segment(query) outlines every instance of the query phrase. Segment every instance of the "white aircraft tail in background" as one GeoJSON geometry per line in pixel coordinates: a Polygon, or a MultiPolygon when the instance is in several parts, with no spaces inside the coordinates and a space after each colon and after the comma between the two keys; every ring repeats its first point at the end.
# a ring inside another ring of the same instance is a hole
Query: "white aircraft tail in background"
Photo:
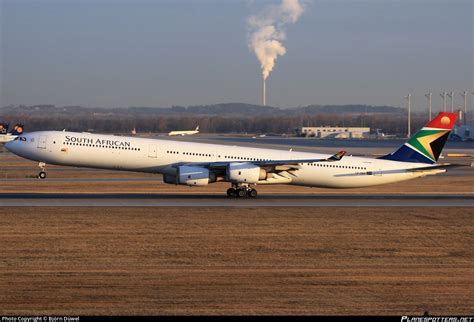
{"type": "Polygon", "coordinates": [[[177,136],[181,135],[182,136],[189,135],[193,135],[199,133],[199,125],[194,129],[196,130],[186,131],[172,131],[168,133],[168,136],[177,136]]]}

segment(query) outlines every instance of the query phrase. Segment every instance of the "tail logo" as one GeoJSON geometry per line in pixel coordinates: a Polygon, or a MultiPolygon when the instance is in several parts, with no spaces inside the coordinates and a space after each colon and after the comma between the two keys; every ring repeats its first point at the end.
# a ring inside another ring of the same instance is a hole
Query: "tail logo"
{"type": "MultiPolygon", "coordinates": [[[[435,162],[438,160],[439,156],[444,145],[449,135],[450,130],[439,130],[423,129],[420,131],[405,144],[413,149],[422,154],[426,157],[435,162]]],[[[444,118],[440,121],[445,123],[444,118]]],[[[448,123],[451,121],[446,117],[448,123]]]]}
{"type": "Polygon", "coordinates": [[[449,136],[450,132],[456,121],[457,116],[456,113],[440,112],[440,113],[396,151],[380,158],[383,159],[406,162],[436,163],[449,136]]]}
{"type": "Polygon", "coordinates": [[[451,122],[449,117],[445,116],[444,115],[441,119],[441,121],[440,121],[442,125],[448,126],[450,123],[451,122]]]}

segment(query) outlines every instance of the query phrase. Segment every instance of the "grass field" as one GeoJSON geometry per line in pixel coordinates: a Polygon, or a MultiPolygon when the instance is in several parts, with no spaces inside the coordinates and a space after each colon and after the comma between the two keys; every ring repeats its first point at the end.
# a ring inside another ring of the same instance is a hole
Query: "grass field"
{"type": "Polygon", "coordinates": [[[358,209],[320,208],[197,209],[189,208],[31,208],[1,209],[0,224],[0,304],[0,315],[73,314],[392,314],[396,315],[429,313],[443,315],[473,313],[474,275],[473,262],[474,225],[472,208],[362,208],[358,209]]]}
{"type": "MultiPolygon", "coordinates": [[[[405,315],[429,313],[435,315],[474,314],[474,213],[472,208],[454,207],[327,208],[319,207],[258,208],[131,208],[1,207],[0,199],[0,315],[203,314],[377,314],[405,315]]],[[[35,163],[2,152],[0,156],[0,192],[145,193],[224,194],[229,184],[220,183],[203,188],[195,188],[163,184],[159,175],[69,168],[50,166],[47,180],[31,179],[38,171],[35,163]]],[[[474,194],[474,179],[472,167],[443,174],[390,185],[358,189],[336,190],[288,186],[259,186],[260,194],[299,193],[324,195],[357,194],[364,196],[378,194],[474,194]]]]}

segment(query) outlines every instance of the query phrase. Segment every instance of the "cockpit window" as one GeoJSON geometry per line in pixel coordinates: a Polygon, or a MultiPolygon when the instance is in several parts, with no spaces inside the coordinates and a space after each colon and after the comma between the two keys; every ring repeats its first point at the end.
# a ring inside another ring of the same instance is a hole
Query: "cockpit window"
{"type": "Polygon", "coordinates": [[[23,141],[27,141],[26,137],[20,137],[20,140],[23,141]]]}

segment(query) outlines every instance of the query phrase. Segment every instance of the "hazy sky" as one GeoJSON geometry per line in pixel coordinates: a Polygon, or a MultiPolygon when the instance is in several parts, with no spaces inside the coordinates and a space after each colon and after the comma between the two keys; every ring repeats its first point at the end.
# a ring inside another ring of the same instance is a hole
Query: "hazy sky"
{"type": "MultiPolygon", "coordinates": [[[[191,0],[0,0],[1,6],[1,85],[0,106],[11,104],[45,104],[113,107],[118,106],[158,106],[211,104],[225,102],[261,103],[261,71],[257,58],[248,48],[246,18],[267,4],[281,1],[191,0]]],[[[435,107],[441,104],[440,91],[473,91],[473,0],[306,0],[306,10],[297,23],[288,26],[285,44],[287,54],[279,59],[267,82],[267,104],[284,107],[313,104],[340,104],[353,103],[404,106],[403,96],[411,91],[414,106],[419,108],[427,105],[423,93],[433,90],[435,107]]],[[[461,104],[461,97],[457,94],[456,105],[461,104]]]]}

